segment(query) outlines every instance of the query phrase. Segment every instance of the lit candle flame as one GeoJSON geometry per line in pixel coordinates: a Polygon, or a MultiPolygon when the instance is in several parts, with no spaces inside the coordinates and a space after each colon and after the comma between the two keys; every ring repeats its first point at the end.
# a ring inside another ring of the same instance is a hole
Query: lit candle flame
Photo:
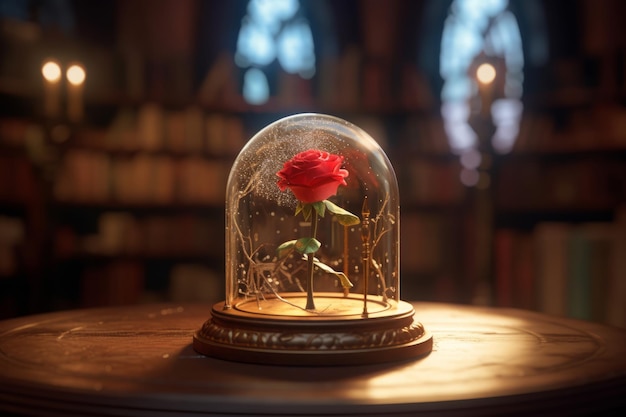
{"type": "Polygon", "coordinates": [[[487,63],[483,63],[478,67],[476,72],[476,76],[479,82],[483,84],[491,84],[495,80],[496,76],[496,71],[493,65],[487,63]]]}

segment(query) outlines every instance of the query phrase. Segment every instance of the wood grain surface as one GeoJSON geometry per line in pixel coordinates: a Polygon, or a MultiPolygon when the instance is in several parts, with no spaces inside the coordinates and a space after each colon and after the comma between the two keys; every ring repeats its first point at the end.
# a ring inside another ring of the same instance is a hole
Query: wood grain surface
{"type": "Polygon", "coordinates": [[[626,411],[626,331],[587,322],[571,320],[518,310],[493,309],[432,303],[413,303],[417,317],[434,336],[434,349],[428,356],[415,360],[380,365],[317,367],[256,365],[224,361],[203,356],[192,350],[192,335],[210,315],[210,305],[152,305],[68,311],[0,321],[0,410],[2,415],[83,416],[316,415],[336,416],[410,415],[479,416],[500,415],[610,415],[626,411]]]}

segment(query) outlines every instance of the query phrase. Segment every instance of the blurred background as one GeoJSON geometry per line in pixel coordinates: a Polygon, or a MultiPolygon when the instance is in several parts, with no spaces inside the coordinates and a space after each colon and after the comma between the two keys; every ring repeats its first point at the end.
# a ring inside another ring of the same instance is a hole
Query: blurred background
{"type": "Polygon", "coordinates": [[[0,0],[0,319],[62,309],[163,301],[208,303],[223,299],[225,182],[238,151],[255,132],[276,119],[299,112],[319,112],[337,115],[364,128],[381,144],[395,168],[401,195],[401,297],[405,299],[521,308],[626,326],[626,3],[619,0],[113,0],[0,0]]]}

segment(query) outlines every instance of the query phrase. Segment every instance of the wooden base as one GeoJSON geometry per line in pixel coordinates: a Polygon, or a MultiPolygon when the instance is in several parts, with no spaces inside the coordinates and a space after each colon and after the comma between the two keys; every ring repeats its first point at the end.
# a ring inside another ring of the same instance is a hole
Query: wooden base
{"type": "Polygon", "coordinates": [[[381,363],[410,359],[427,354],[432,350],[432,335],[425,330],[421,323],[414,320],[414,310],[411,304],[402,301],[389,303],[374,299],[368,301],[365,314],[362,296],[344,296],[333,294],[316,294],[316,310],[306,310],[298,306],[304,303],[305,297],[301,294],[287,294],[280,299],[240,300],[230,308],[225,308],[224,301],[213,306],[212,316],[194,335],[193,346],[196,351],[205,355],[221,359],[259,364],[315,366],[324,365],[351,365],[381,363]]]}

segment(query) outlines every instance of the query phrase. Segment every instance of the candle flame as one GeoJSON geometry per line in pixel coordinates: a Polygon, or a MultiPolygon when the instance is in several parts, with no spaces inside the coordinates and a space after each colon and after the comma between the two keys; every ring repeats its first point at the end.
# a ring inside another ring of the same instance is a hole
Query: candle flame
{"type": "Polygon", "coordinates": [[[81,85],[85,81],[86,75],[85,71],[81,65],[74,64],[67,68],[66,75],[67,79],[69,83],[76,86],[81,85]]]}
{"type": "Polygon", "coordinates": [[[476,74],[478,81],[484,84],[488,84],[492,83],[495,79],[496,75],[496,71],[493,65],[486,63],[482,63],[477,69],[476,74]]]}
{"type": "Polygon", "coordinates": [[[47,82],[55,83],[59,81],[61,77],[61,69],[58,63],[54,61],[50,60],[45,62],[42,66],[41,71],[44,78],[47,82]]]}

